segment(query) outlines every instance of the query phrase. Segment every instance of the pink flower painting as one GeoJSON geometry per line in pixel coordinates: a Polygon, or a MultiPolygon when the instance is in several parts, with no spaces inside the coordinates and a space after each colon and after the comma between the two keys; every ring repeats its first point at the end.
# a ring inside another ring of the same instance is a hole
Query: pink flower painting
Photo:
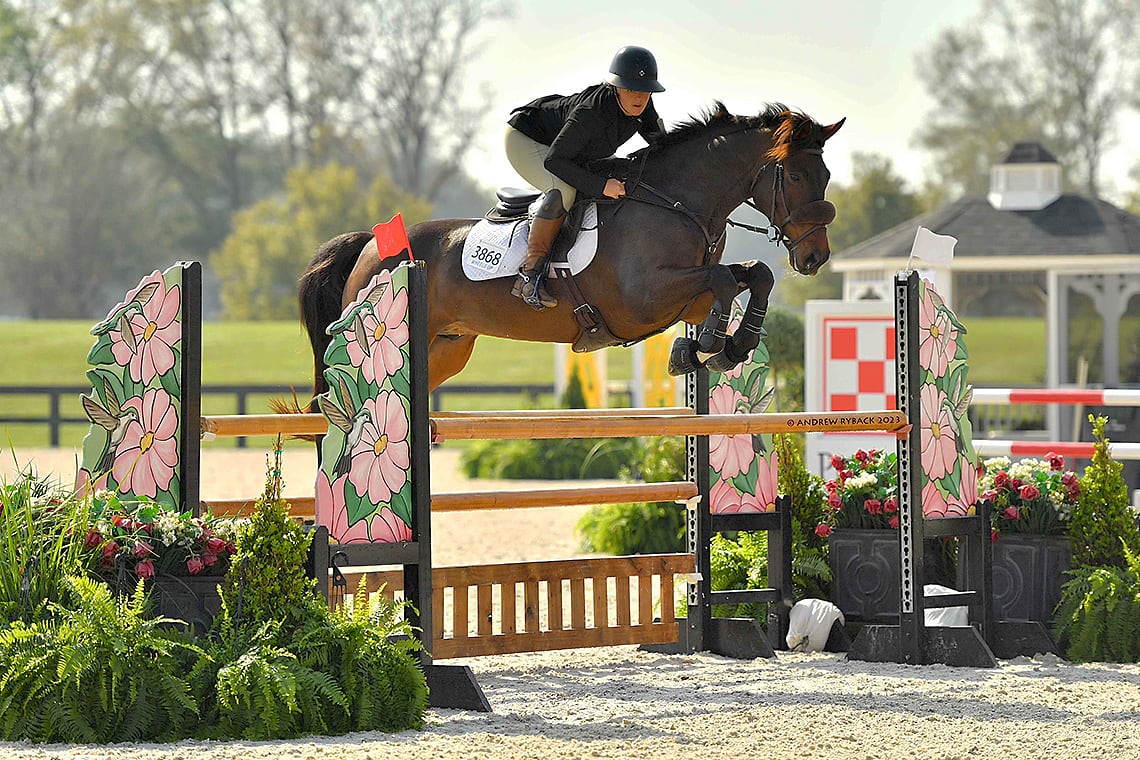
{"type": "Polygon", "coordinates": [[[117,364],[128,367],[132,381],[148,384],[155,378],[171,370],[175,364],[175,348],[181,340],[181,327],[178,320],[181,304],[180,291],[177,286],[167,290],[161,275],[156,272],[141,282],[139,288],[132,292],[121,307],[123,315],[117,326],[110,331],[111,350],[117,364]],[[142,288],[155,288],[149,299],[135,299],[142,288]]]}
{"type": "Polygon", "coordinates": [[[938,488],[935,482],[931,480],[926,482],[922,490],[921,498],[922,500],[922,511],[924,516],[930,518],[943,517],[947,516],[948,505],[945,497],[938,488]]]}
{"type": "Polygon", "coordinates": [[[379,511],[350,524],[343,494],[348,475],[341,476],[335,483],[330,483],[326,474],[321,470],[317,476],[317,523],[326,527],[331,538],[338,543],[408,542],[412,540],[412,529],[388,507],[383,507],[379,511]]]}
{"type": "MultiPolygon", "coordinates": [[[[384,289],[373,309],[362,308],[359,314],[359,327],[346,334],[348,340],[346,346],[350,362],[355,367],[359,367],[363,378],[369,382],[379,382],[397,372],[404,365],[404,358],[401,348],[409,343],[409,328],[407,322],[408,292],[405,288],[394,292],[390,272],[383,272],[379,277],[377,286],[384,289]]],[[[348,308],[355,308],[363,301],[358,301],[348,308]]]]}
{"type": "Polygon", "coordinates": [[[920,366],[931,371],[936,378],[946,374],[947,368],[957,352],[958,331],[945,310],[939,308],[934,298],[930,297],[932,290],[927,288],[927,297],[921,300],[919,308],[919,323],[920,331],[919,360],[920,366]]]}
{"type": "MultiPolygon", "coordinates": [[[[752,460],[755,456],[752,445],[752,435],[709,435],[710,465],[723,479],[730,479],[749,470],[752,460]]],[[[709,404],[710,414],[735,414],[738,404],[745,402],[743,394],[726,384],[715,386],[711,393],[709,404]]]]}
{"type": "Polygon", "coordinates": [[[407,481],[410,464],[409,421],[400,395],[390,391],[381,391],[376,399],[367,399],[362,407],[367,416],[362,426],[359,439],[351,444],[351,460],[349,479],[360,494],[365,495],[369,502],[375,505],[390,503],[393,495],[401,490],[407,481]]]}
{"type": "Polygon", "coordinates": [[[959,458],[961,477],[960,488],[958,494],[950,493],[947,502],[947,516],[966,516],[975,513],[979,490],[978,485],[979,481],[977,471],[970,461],[964,455],[959,458]]]}
{"type": "Polygon", "coordinates": [[[116,449],[112,472],[121,491],[154,498],[161,491],[167,491],[174,476],[178,458],[178,421],[176,409],[166,391],[157,388],[146,390],[142,397],[129,398],[123,406],[124,413],[132,409],[134,414],[126,413],[122,438],[116,449]]]}
{"type": "Polygon", "coordinates": [[[946,403],[946,394],[935,385],[926,384],[922,386],[920,399],[921,417],[921,458],[923,470],[931,480],[940,480],[952,471],[954,463],[957,458],[957,442],[946,403]]]}

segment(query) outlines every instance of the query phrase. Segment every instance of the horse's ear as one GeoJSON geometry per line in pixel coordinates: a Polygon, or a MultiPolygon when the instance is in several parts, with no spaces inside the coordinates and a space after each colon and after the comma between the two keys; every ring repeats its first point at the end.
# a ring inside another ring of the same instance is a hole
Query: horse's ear
{"type": "Polygon", "coordinates": [[[846,120],[846,116],[843,119],[831,125],[822,128],[822,133],[823,141],[825,142],[829,139],[842,127],[846,120]]]}

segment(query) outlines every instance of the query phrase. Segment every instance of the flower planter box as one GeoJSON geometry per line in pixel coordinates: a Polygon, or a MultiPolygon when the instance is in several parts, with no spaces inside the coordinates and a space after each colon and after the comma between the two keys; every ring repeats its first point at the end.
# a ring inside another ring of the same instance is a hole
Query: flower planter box
{"type": "MultiPolygon", "coordinates": [[[[840,608],[849,622],[868,622],[893,623],[898,621],[900,598],[899,543],[897,530],[891,529],[834,528],[829,537],[829,562],[832,575],[830,600],[840,608]]],[[[924,540],[924,584],[950,585],[951,580],[942,557],[942,543],[938,538],[924,540]]]]}
{"type": "MultiPolygon", "coordinates": [[[[1032,534],[1004,532],[992,546],[993,588],[993,612],[995,620],[1052,622],[1054,609],[1060,600],[1063,585],[1068,579],[1065,574],[1071,567],[1071,548],[1068,538],[1032,534]]],[[[964,567],[968,551],[963,543],[959,548],[959,568],[964,567]]]]}
{"type": "Polygon", "coordinates": [[[849,621],[886,621],[897,620],[899,609],[899,548],[897,530],[834,528],[829,537],[829,561],[832,574],[831,589],[831,601],[839,607],[849,621]]]}
{"type": "Polygon", "coordinates": [[[155,612],[161,616],[185,621],[186,626],[177,626],[183,629],[187,627],[197,634],[202,635],[209,631],[215,616],[220,611],[221,605],[219,587],[224,581],[224,576],[180,576],[158,575],[147,582],[155,612]]]}

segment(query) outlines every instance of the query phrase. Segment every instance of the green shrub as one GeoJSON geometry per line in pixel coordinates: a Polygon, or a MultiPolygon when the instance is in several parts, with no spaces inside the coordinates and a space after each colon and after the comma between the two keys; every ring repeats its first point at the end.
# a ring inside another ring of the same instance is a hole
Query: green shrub
{"type": "Polygon", "coordinates": [[[778,434],[773,436],[773,450],[778,459],[777,479],[779,493],[790,497],[792,504],[793,552],[793,577],[796,588],[796,599],[817,598],[828,599],[831,576],[828,560],[828,543],[826,537],[817,535],[815,527],[827,521],[827,496],[822,478],[808,471],[803,458],[803,439],[802,435],[778,434]]]}
{"type": "Polygon", "coordinates": [[[1125,566],[1081,567],[1069,572],[1073,579],[1065,584],[1055,618],[1054,635],[1069,659],[1077,662],[1090,661],[1140,662],[1140,556],[1123,547],[1125,566]]]}
{"type": "MultiPolygon", "coordinates": [[[[768,586],[768,567],[767,532],[738,532],[734,539],[718,534],[713,535],[710,546],[711,590],[717,591],[736,589],[763,588],[768,586]]],[[[713,605],[713,615],[721,617],[750,617],[759,620],[766,619],[768,604],[748,603],[732,605],[713,605]]]]}
{"type": "Polygon", "coordinates": [[[602,438],[598,439],[546,439],[502,441],[477,441],[462,452],[460,459],[461,468],[467,477],[497,479],[600,479],[617,478],[630,462],[642,454],[636,438],[602,438]]]}
{"type": "MultiPolygon", "coordinates": [[[[590,509],[579,521],[576,528],[582,537],[583,551],[615,555],[621,555],[680,552],[685,550],[686,515],[684,506],[671,502],[656,502],[643,504],[621,504],[597,506],[590,509]]],[[[621,477],[649,482],[667,482],[685,479],[685,446],[683,438],[672,436],[646,438],[636,457],[627,461],[620,471],[621,477]]]]}
{"type": "Polygon", "coordinates": [[[315,579],[307,578],[304,568],[310,538],[288,514],[288,503],[281,498],[280,447],[278,443],[255,514],[238,535],[237,552],[227,576],[208,660],[196,670],[193,682],[206,716],[199,733],[218,738],[235,736],[252,740],[293,737],[313,733],[336,734],[354,730],[396,731],[422,727],[427,704],[426,679],[413,655],[420,646],[409,625],[399,616],[405,606],[377,599],[372,603],[363,585],[350,608],[330,612],[315,590],[315,579]]]}
{"type": "Polygon", "coordinates": [[[224,603],[222,616],[233,617],[234,624],[258,626],[269,621],[279,621],[288,630],[301,624],[307,618],[317,614],[316,608],[324,604],[317,599],[316,580],[306,576],[305,568],[311,539],[300,523],[290,517],[288,502],[281,497],[281,449],[278,441],[273,460],[269,461],[265,489],[256,501],[254,515],[238,530],[237,549],[220,592],[224,603]]]}
{"type": "Polygon", "coordinates": [[[180,739],[199,710],[186,675],[201,649],[160,625],[170,621],[150,618],[141,581],[132,596],[116,599],[105,584],[87,577],[71,577],[64,582],[66,605],[51,603],[53,616],[27,624],[20,620],[0,631],[0,739],[53,742],[94,743],[180,739]]]}
{"type": "Polygon", "coordinates": [[[1069,524],[1068,531],[1072,547],[1074,566],[1110,566],[1121,568],[1126,567],[1125,550],[1140,554],[1140,538],[1131,509],[1127,483],[1122,475],[1122,464],[1112,459],[1104,432],[1108,417],[1088,415],[1093,426],[1092,433],[1095,440],[1093,457],[1079,481],[1080,493],[1069,524]]]}

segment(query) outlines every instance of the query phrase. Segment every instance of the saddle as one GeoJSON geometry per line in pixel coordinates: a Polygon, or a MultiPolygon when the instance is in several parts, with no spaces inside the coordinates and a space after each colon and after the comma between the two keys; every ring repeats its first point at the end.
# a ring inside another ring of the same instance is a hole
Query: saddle
{"type": "MultiPolygon", "coordinates": [[[[526,218],[531,214],[531,208],[543,194],[539,191],[509,187],[501,187],[496,190],[496,204],[485,213],[484,219],[493,224],[517,222],[526,218]]],[[[568,253],[583,228],[583,221],[589,201],[575,202],[567,215],[551,247],[549,255],[552,264],[566,264],[568,253]]]]}
{"type": "MultiPolygon", "coordinates": [[[[586,302],[572,275],[567,256],[582,228],[584,218],[591,201],[579,201],[572,206],[550,249],[549,256],[553,277],[562,281],[575,305],[573,312],[580,331],[571,349],[576,352],[586,352],[627,342],[613,335],[599,311],[586,302]]],[[[541,192],[510,187],[502,187],[496,190],[496,204],[484,215],[484,219],[491,224],[499,224],[517,222],[529,217],[531,208],[541,196],[541,192]]]]}

